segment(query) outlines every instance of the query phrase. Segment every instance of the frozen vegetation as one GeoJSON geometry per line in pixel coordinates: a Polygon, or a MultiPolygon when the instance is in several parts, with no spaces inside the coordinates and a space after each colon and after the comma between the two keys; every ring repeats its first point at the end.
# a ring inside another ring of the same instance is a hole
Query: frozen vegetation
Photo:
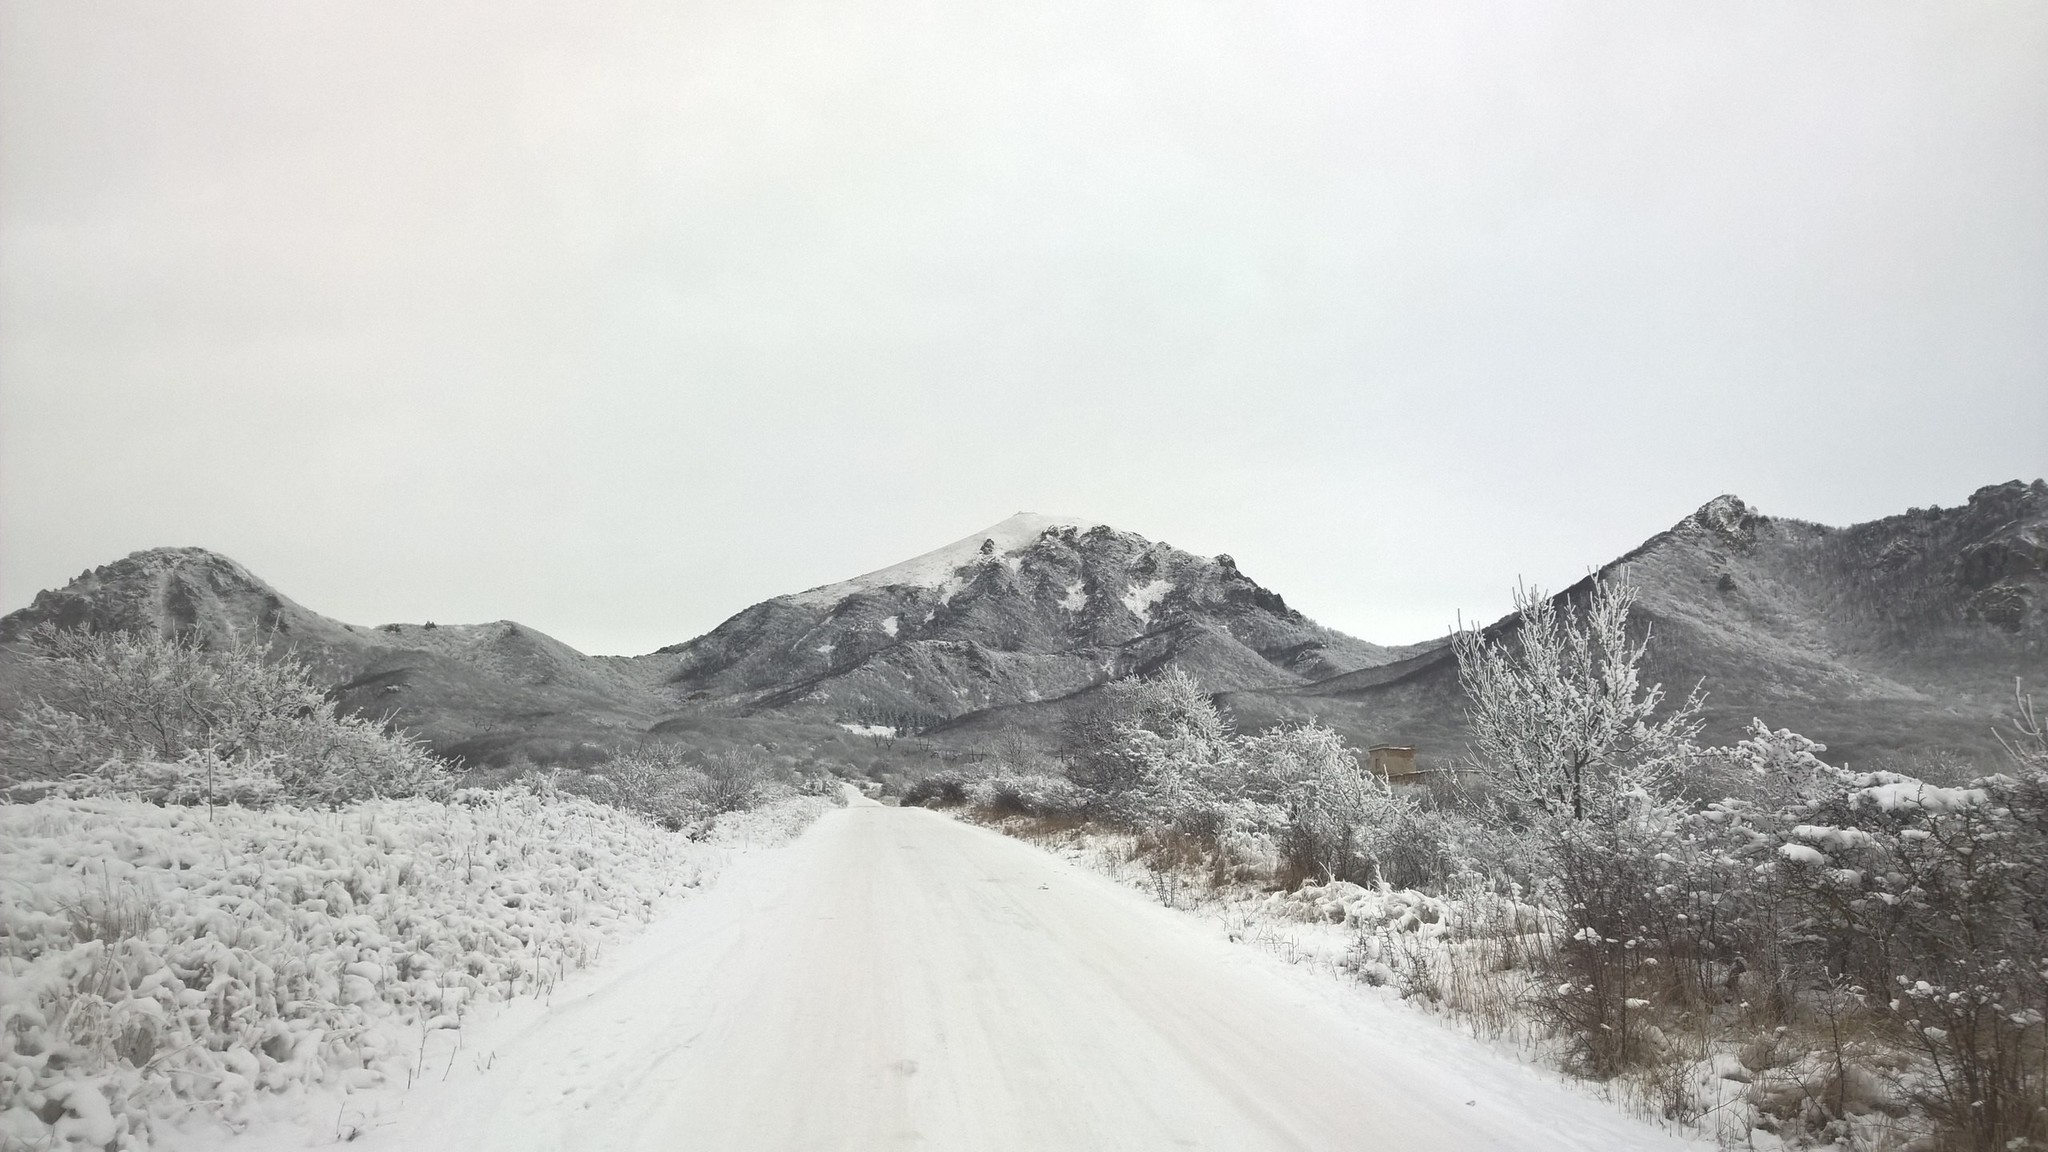
{"type": "Polygon", "coordinates": [[[909,801],[961,805],[1015,833],[1055,845],[1176,905],[1219,915],[1234,936],[1374,983],[1584,1078],[1646,1112],[1730,1146],[1987,1151],[2048,1145],[2048,737],[2021,696],[2005,760],[1962,787],[1829,764],[1823,746],[1759,721],[1731,747],[1696,744],[1699,693],[1675,702],[1637,677],[1649,638],[1630,632],[1631,589],[1598,583],[1575,604],[1525,594],[1514,631],[1457,638],[1475,739],[1471,768],[1458,779],[1396,789],[1364,769],[1335,733],[1310,725],[1241,736],[1184,675],[1113,684],[1056,760],[1017,746],[992,748],[979,770],[934,773],[910,789],[909,801]]]}
{"type": "Polygon", "coordinates": [[[792,836],[833,801],[794,793],[737,756],[702,765],[670,765],[645,749],[581,784],[614,803],[562,792],[545,779],[494,790],[453,788],[447,769],[409,740],[333,711],[300,667],[241,648],[214,651],[152,637],[48,634],[41,643],[63,689],[7,724],[8,796],[0,817],[0,1147],[131,1149],[240,1126],[261,1100],[409,1084],[487,1004],[549,994],[559,981],[718,872],[738,847],[772,844],[792,836]]]}
{"type": "Polygon", "coordinates": [[[711,835],[694,841],[592,800],[511,789],[461,792],[453,800],[373,800],[331,809],[166,806],[108,796],[0,806],[0,1012],[0,1139],[20,1147],[145,1147],[151,1132],[203,1119],[232,1126],[256,1095],[332,1084],[356,1088],[411,1080],[430,1032],[459,1029],[479,1004],[545,993],[677,897],[714,876],[741,839],[760,846],[787,837],[830,802],[810,797],[723,819],[711,835]]]}
{"type": "MultiPolygon", "coordinates": [[[[478,1075],[452,1099],[537,1148],[575,1119],[535,1085],[566,1083],[660,1121],[623,1144],[723,1131],[717,1147],[777,1146],[834,1118],[798,1115],[787,1132],[749,1129],[731,1093],[783,1091],[773,1069],[845,1090],[847,1065],[835,1053],[896,1062],[891,1091],[860,1096],[862,1131],[898,1131],[896,1108],[926,1107],[940,1131],[973,1132],[989,1093],[1015,1112],[992,1146],[1028,1146],[1032,1124],[1157,1137],[1159,1110],[1195,1106],[1261,1145],[1280,1140],[1268,1122],[1314,1123],[1333,1135],[1406,1107],[1415,1131],[1440,1147],[1521,1115],[1569,1116],[1574,1133],[1603,1122],[1505,1072],[1480,1047],[1450,1044],[1424,1080],[1396,1085],[1358,1062],[1360,1052],[1431,1046],[1382,1014],[1367,1029],[1294,1010],[1284,1029],[1267,977],[1222,976],[1212,950],[1162,912],[1003,840],[938,819],[868,806],[836,817],[779,868],[750,870],[743,891],[648,938],[668,951],[584,994],[607,1023],[550,1014],[562,1050],[506,1041],[518,1076],[489,1081],[497,1032],[748,845],[778,842],[818,815],[837,783],[766,746],[623,748],[590,768],[472,788],[419,743],[337,710],[304,667],[249,646],[45,630],[33,638],[48,696],[0,721],[0,1146],[172,1148],[286,1112],[304,1139],[314,1104],[327,1139],[352,1139],[387,1124],[477,1147],[476,1129],[399,1126],[391,1100],[433,1069],[478,1075]],[[1157,1074],[1094,1111],[1031,1095],[1004,1062],[1085,1048],[1094,1011],[1118,1016],[1117,1040],[1060,1092],[1083,1095],[1142,1060],[1157,1074]],[[1258,1058],[1229,1065],[1259,1083],[1258,1107],[1209,1097],[1210,1069],[1247,1035],[1258,1058]],[[1501,1089],[1486,1119],[1446,1119],[1432,1101],[1489,1076],[1501,1089]],[[981,1059],[919,1064],[890,1048],[947,1047],[962,1018],[988,1041],[981,1059]],[[751,1018],[678,984],[667,965],[679,957],[750,1005],[751,1018]],[[1028,1004],[995,997],[977,980],[992,949],[1011,949],[1006,987],[1033,987],[1028,1004]],[[1192,1028],[1170,1003],[1175,988],[1240,1022],[1220,1033],[1192,1028]],[[675,1020],[717,1025],[718,1039],[645,1079],[674,1049],[675,1020]],[[756,908],[807,901],[808,913],[758,925],[756,908]],[[1302,1107],[1306,1083],[1342,1107],[1312,1118],[1302,1107]],[[938,1108],[911,1083],[939,1084],[954,1104],[938,1108]]],[[[904,799],[949,805],[1067,851],[1169,904],[1218,916],[1229,937],[1387,991],[1602,1090],[1677,1129],[1731,1146],[1975,1152],[2048,1146],[2048,738],[2023,694],[2001,764],[1949,765],[1939,785],[1898,773],[1853,771],[1795,732],[1759,722],[1726,747],[1700,743],[1701,690],[1676,700],[1640,677],[1649,640],[1626,585],[1592,583],[1574,600],[1524,595],[1513,626],[1455,638],[1473,755],[1464,772],[1398,787],[1366,770],[1336,732],[1309,723],[1240,734],[1197,682],[1181,671],[1107,684],[1055,754],[1009,732],[970,770],[947,769],[917,779],[904,799]]]]}

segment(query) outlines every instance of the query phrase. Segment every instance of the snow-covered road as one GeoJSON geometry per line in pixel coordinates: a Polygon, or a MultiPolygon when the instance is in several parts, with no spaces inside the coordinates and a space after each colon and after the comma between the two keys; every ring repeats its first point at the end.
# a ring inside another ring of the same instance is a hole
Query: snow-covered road
{"type": "Polygon", "coordinates": [[[1029,845],[925,811],[863,804],[828,814],[792,846],[742,860],[712,889],[665,916],[633,950],[521,1028],[493,1038],[489,1069],[416,1089],[395,1121],[367,1134],[361,1145],[419,1152],[554,1150],[967,1149],[1134,1150],[1153,1148],[1427,1150],[1680,1148],[1680,1143],[1427,1020],[1218,937],[1200,923],[1029,845]]]}

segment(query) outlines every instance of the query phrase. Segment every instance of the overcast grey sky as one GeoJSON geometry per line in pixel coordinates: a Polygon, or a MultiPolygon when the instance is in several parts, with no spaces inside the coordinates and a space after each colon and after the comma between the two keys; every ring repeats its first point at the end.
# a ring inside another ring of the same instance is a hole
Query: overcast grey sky
{"type": "Polygon", "coordinates": [[[1981,484],[2048,473],[2048,5],[1952,3],[1474,3],[1175,0],[340,3],[0,0],[0,610],[135,548],[188,543],[225,551],[310,608],[351,621],[518,619],[592,652],[641,652],[700,633],[751,602],[883,566],[1025,509],[1095,518],[1202,553],[1232,552],[1247,573],[1331,626],[1392,643],[1505,610],[1514,580],[1565,583],[1727,490],[1770,512],[1839,524],[1964,497],[1981,484]]]}

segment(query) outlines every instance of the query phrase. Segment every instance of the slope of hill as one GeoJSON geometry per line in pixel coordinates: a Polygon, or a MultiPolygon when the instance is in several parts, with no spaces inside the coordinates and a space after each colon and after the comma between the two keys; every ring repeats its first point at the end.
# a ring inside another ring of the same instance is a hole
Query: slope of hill
{"type": "Polygon", "coordinates": [[[669,687],[678,703],[899,727],[927,727],[988,709],[1062,698],[1123,675],[1181,666],[1214,690],[1298,685],[1387,660],[1388,650],[1319,626],[1240,572],[1229,556],[1203,558],[1107,526],[1060,518],[1021,514],[939,550],[852,580],[772,599],[742,611],[706,635],[637,660],[669,687]]]}
{"type": "Polygon", "coordinates": [[[441,754],[479,760],[518,750],[550,759],[576,759],[578,750],[642,731],[656,719],[656,696],[629,671],[581,653],[544,634],[509,621],[475,625],[392,624],[371,628],[342,623],[297,605],[228,557],[197,548],[161,548],[138,553],[81,574],[62,589],[41,591],[28,607],[0,619],[0,692],[7,703],[33,694],[32,668],[21,653],[24,636],[38,625],[190,635],[209,643],[254,642],[301,659],[335,686],[334,694],[345,708],[393,720],[425,737],[441,754]]]}
{"type": "MultiPolygon", "coordinates": [[[[1650,676],[1679,691],[1703,680],[1708,692],[1707,737],[1731,740],[1752,717],[1798,729],[1829,744],[1834,756],[1873,767],[1889,762],[1923,762],[1948,755],[1990,762],[1999,755],[1995,731],[2009,711],[2016,677],[2040,690],[2048,681],[2048,484],[2039,481],[1983,487],[1963,507],[1920,509],[1843,529],[1765,516],[1724,495],[1601,570],[1611,576],[1624,570],[1640,589],[1640,613],[1653,630],[1650,676]]],[[[1230,693],[1224,700],[1247,726],[1312,716],[1363,742],[1415,743],[1419,761],[1441,765],[1464,751],[1463,700],[1448,647],[1291,689],[1230,693]]],[[[1582,599],[1589,584],[1583,581],[1558,596],[1582,599]]],[[[1512,630],[1508,619],[1488,630],[1512,630]]]]}

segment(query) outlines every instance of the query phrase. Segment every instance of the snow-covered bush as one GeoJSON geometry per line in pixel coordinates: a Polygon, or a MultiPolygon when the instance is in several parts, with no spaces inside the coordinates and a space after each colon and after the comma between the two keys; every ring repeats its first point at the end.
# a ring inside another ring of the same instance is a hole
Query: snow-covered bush
{"type": "Polygon", "coordinates": [[[366,798],[434,794],[448,788],[446,768],[415,740],[357,716],[340,715],[305,665],[289,657],[271,658],[252,644],[207,648],[187,639],[150,634],[82,632],[43,628],[31,633],[32,650],[50,694],[0,721],[0,783],[32,791],[124,791],[171,803],[194,797],[250,803],[282,798],[298,803],[331,804],[366,798]]]}
{"type": "Polygon", "coordinates": [[[1239,746],[1228,722],[1197,682],[1182,670],[1171,669],[1156,678],[1115,680],[1103,688],[1100,704],[1084,717],[1070,745],[1070,779],[1095,795],[1099,810],[1110,817],[1136,823],[1161,821],[1177,829],[1199,835],[1219,835],[1229,823],[1228,804],[1242,789],[1242,766],[1239,746]]]}
{"type": "Polygon", "coordinates": [[[1747,778],[1738,794],[1702,806],[1657,799],[1641,788],[1609,805],[1602,820],[1537,820],[1522,831],[1544,846],[1542,892],[1563,923],[1542,950],[1533,1004],[1563,1031],[1583,1071],[1604,1077],[1673,1060],[1671,1034],[1710,1038],[1755,1055],[1750,1102],[1760,1122],[1822,1142],[1841,1139],[1908,1109],[1934,1125],[1944,1148],[2006,1149],[2048,1141],[2048,764],[2033,752],[2042,739],[2024,701],[2011,771],[1957,786],[1938,786],[1894,772],[1851,772],[1824,762],[1825,746],[1758,721],[1735,747],[1710,751],[1747,778]],[[1806,1037],[1807,1054],[1788,1051],[1787,1035],[1806,1037]]]}
{"type": "Polygon", "coordinates": [[[1665,959],[1658,955],[1656,936],[1648,930],[1649,911],[1663,858],[1671,857],[1682,816],[1677,806],[1637,793],[1634,804],[1610,803],[1600,820],[1547,820],[1538,829],[1552,869],[1544,887],[1564,914],[1563,935],[1549,951],[1539,1003],[1541,1012],[1563,1028],[1572,1043],[1574,1060],[1586,1074],[1604,1079],[1655,1054],[1649,1042],[1653,1022],[1643,1010],[1666,983],[1665,959]]]}
{"type": "MultiPolygon", "coordinates": [[[[746,749],[698,753],[675,743],[653,742],[619,753],[586,774],[561,781],[568,788],[629,810],[645,814],[672,830],[701,823],[724,812],[742,811],[794,791],[765,755],[746,749]]],[[[819,795],[829,790],[814,784],[811,790],[819,795]]]]}
{"type": "MultiPolygon", "coordinates": [[[[0,1147],[141,1148],[154,1130],[199,1112],[232,1122],[254,1095],[336,1080],[358,1086],[413,1076],[426,1035],[458,1026],[475,1003],[544,990],[719,864],[725,850],[667,833],[639,817],[583,799],[514,791],[461,793],[453,804],[417,798],[369,801],[338,810],[164,807],[110,796],[0,805],[0,1008],[0,1147]]],[[[806,799],[777,825],[791,833],[827,802],[806,799]]]]}
{"type": "Polygon", "coordinates": [[[1647,984],[1662,979],[1643,939],[1644,905],[1661,857],[1668,857],[1683,807],[1667,798],[1671,779],[1703,758],[1694,744],[1702,698],[1697,688],[1678,708],[1660,717],[1664,688],[1642,683],[1641,668],[1650,636],[1631,637],[1629,627],[1635,589],[1594,576],[1582,605],[1517,588],[1514,628],[1502,637],[1467,631],[1453,637],[1472,735],[1473,751],[1499,820],[1530,838],[1542,857],[1539,868],[1568,917],[1565,937],[1551,953],[1540,1008],[1574,1039],[1576,1059],[1588,1074],[1605,1078],[1643,1059],[1647,1023],[1641,1009],[1647,984]]]}
{"type": "Polygon", "coordinates": [[[1003,773],[963,784],[962,793],[965,802],[995,815],[1070,816],[1084,812],[1088,799],[1086,793],[1068,780],[1059,776],[1003,773]]]}
{"type": "Polygon", "coordinates": [[[1397,793],[1360,763],[1339,733],[1316,724],[1279,726],[1254,735],[1239,735],[1192,678],[1175,669],[1155,679],[1118,681],[1106,686],[1097,710],[1080,718],[1067,739],[1067,775],[1079,795],[1072,809],[1140,834],[1139,845],[1168,869],[1189,866],[1199,856],[1216,882],[1250,882],[1291,887],[1306,880],[1410,883],[1447,876],[1455,822],[1418,798],[1397,793]]]}
{"type": "Polygon", "coordinates": [[[2048,1140],[2048,795],[2048,769],[2024,756],[2016,756],[2013,773],[1989,776],[1960,787],[1943,787],[1891,772],[1857,773],[1798,762],[1791,788],[1779,781],[1762,790],[1774,803],[1727,801],[1700,814],[1724,855],[1745,860],[1740,901],[1753,966],[1776,982],[1776,999],[1797,1013],[1803,989],[1830,987],[1854,1002],[1854,1014],[1879,1021],[1902,1047],[1922,1058],[1907,1091],[1963,1147],[1994,1149],[2048,1140]]]}
{"type": "Polygon", "coordinates": [[[753,807],[765,798],[771,786],[776,783],[773,765],[759,753],[745,748],[715,753],[705,757],[689,785],[692,796],[713,814],[741,811],[753,807]]]}
{"type": "Polygon", "coordinates": [[[968,803],[970,788],[978,782],[977,778],[954,769],[943,769],[922,774],[901,793],[901,804],[908,806],[933,807],[955,807],[968,803]]]}
{"type": "Polygon", "coordinates": [[[1421,806],[1412,798],[1396,795],[1386,781],[1362,766],[1341,735],[1328,728],[1313,724],[1278,727],[1242,740],[1248,798],[1271,806],[1282,816],[1280,842],[1293,875],[1322,881],[1341,880],[1370,883],[1385,879],[1385,864],[1400,848],[1397,829],[1413,822],[1421,806]]]}
{"type": "Polygon", "coordinates": [[[686,783],[694,768],[686,753],[676,745],[655,743],[619,753],[582,776],[557,780],[561,785],[612,805],[648,816],[670,830],[678,830],[703,813],[687,790],[686,783]]]}

